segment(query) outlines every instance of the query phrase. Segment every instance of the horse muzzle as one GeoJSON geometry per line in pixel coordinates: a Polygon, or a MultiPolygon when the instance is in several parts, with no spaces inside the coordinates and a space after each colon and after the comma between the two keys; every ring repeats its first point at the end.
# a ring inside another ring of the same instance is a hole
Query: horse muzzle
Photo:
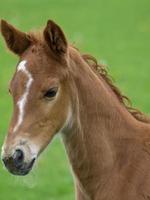
{"type": "Polygon", "coordinates": [[[19,149],[16,149],[13,155],[8,157],[3,157],[2,160],[5,166],[8,170],[11,173],[15,175],[23,176],[28,174],[31,170],[35,161],[35,158],[31,159],[31,161],[25,161],[25,156],[23,150],[19,149]]]}

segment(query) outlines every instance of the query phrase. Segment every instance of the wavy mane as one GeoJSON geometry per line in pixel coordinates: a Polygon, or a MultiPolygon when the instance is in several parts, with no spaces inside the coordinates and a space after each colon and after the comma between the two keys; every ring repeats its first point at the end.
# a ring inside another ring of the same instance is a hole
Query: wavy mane
{"type": "Polygon", "coordinates": [[[83,54],[82,57],[91,68],[97,75],[102,77],[110,87],[115,94],[121,104],[123,104],[125,108],[130,112],[133,117],[139,121],[147,123],[150,123],[150,117],[149,117],[137,109],[132,107],[130,99],[126,96],[122,94],[118,87],[114,85],[114,84],[104,65],[100,64],[98,64],[97,60],[92,56],[87,54],[83,54]]]}

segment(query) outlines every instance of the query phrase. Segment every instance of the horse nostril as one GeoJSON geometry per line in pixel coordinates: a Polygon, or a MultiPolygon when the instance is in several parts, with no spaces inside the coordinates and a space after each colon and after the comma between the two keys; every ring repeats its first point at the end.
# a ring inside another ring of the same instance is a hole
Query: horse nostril
{"type": "Polygon", "coordinates": [[[22,166],[24,159],[24,154],[22,150],[18,149],[17,149],[14,154],[13,156],[13,160],[15,165],[17,168],[22,166]]]}

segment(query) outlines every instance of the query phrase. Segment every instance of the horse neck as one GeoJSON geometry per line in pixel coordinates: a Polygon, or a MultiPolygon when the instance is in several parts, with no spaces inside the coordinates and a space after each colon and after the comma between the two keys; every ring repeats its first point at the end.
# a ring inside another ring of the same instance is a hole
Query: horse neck
{"type": "Polygon", "coordinates": [[[91,69],[85,61],[78,55],[78,57],[74,56],[72,63],[73,67],[73,71],[75,71],[74,79],[74,83],[76,87],[73,89],[77,91],[76,97],[77,95],[76,103],[75,108],[76,106],[76,118],[74,115],[74,123],[72,127],[69,131],[64,134],[64,141],[66,148],[75,176],[82,187],[88,193],[92,194],[92,191],[99,187],[100,182],[102,183],[106,178],[113,167],[115,158],[117,154],[120,149],[115,149],[115,144],[117,140],[134,138],[138,137],[139,129],[140,126],[138,122],[127,110],[119,101],[107,83],[103,79],[98,77],[91,69]]]}

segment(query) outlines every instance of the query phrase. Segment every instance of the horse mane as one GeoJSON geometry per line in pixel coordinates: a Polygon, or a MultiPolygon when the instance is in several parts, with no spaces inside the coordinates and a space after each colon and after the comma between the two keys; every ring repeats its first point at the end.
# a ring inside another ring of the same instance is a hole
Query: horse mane
{"type": "Polygon", "coordinates": [[[90,67],[98,76],[99,77],[101,76],[106,82],[110,87],[116,96],[119,101],[128,111],[133,117],[139,121],[146,123],[150,123],[150,117],[149,117],[137,109],[132,107],[130,99],[126,96],[122,94],[118,87],[113,83],[112,79],[108,73],[104,65],[100,64],[98,64],[97,60],[92,56],[88,54],[84,54],[82,55],[81,55],[84,60],[90,67]]]}

